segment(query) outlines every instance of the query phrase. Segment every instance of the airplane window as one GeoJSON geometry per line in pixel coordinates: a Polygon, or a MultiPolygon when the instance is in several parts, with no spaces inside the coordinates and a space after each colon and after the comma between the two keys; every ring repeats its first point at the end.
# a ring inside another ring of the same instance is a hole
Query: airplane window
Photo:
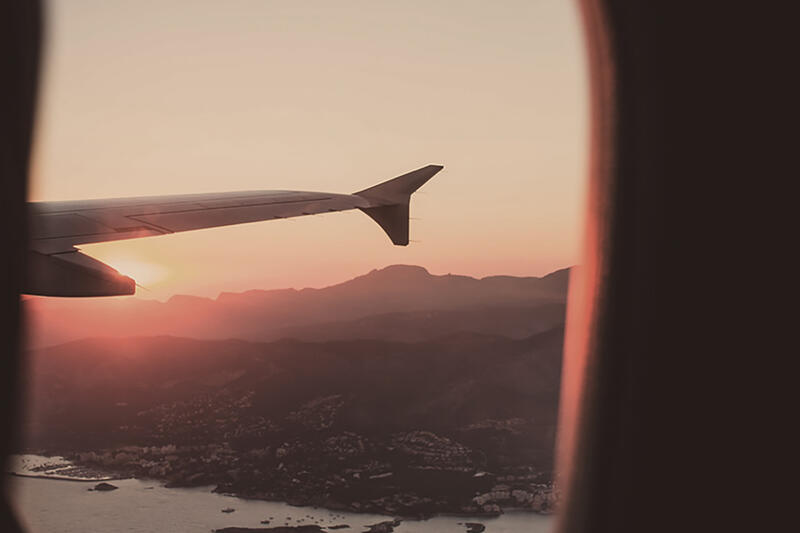
{"type": "Polygon", "coordinates": [[[554,463],[564,327],[570,271],[577,262],[583,219],[588,111],[583,42],[577,5],[558,1],[436,2],[121,1],[52,0],[46,4],[46,43],[30,193],[30,280],[22,303],[27,323],[24,428],[9,481],[18,518],[28,531],[336,531],[550,531],[560,498],[554,463]]]}

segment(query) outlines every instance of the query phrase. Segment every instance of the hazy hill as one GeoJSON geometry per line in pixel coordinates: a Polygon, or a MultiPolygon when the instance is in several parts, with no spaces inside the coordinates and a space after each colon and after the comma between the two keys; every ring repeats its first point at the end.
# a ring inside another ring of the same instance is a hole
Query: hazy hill
{"type": "MultiPolygon", "coordinates": [[[[84,340],[29,352],[29,426],[32,445],[54,448],[73,447],[85,450],[128,444],[206,444],[234,439],[242,449],[261,448],[273,440],[280,443],[298,435],[350,432],[368,436],[388,435],[400,431],[424,430],[455,437],[469,445],[472,437],[480,439],[480,428],[497,421],[518,420],[524,430],[514,448],[523,459],[547,466],[551,458],[558,400],[563,328],[558,327],[522,340],[466,333],[419,343],[361,340],[314,343],[286,340],[270,343],[190,340],[170,337],[84,340]]],[[[512,446],[506,437],[501,446],[512,446]]]]}
{"type": "Polygon", "coordinates": [[[428,340],[447,333],[469,331],[521,338],[537,333],[563,322],[569,269],[559,270],[541,278],[531,277],[494,276],[481,279],[457,275],[432,275],[419,266],[395,265],[363,275],[340,284],[320,289],[253,290],[240,293],[222,293],[215,299],[176,295],[166,302],[130,298],[66,299],[34,298],[25,300],[23,304],[29,318],[31,347],[40,347],[98,335],[121,337],[144,335],[170,335],[203,339],[235,338],[258,341],[269,341],[287,337],[319,341],[352,338],[369,338],[391,340],[428,340]]]}

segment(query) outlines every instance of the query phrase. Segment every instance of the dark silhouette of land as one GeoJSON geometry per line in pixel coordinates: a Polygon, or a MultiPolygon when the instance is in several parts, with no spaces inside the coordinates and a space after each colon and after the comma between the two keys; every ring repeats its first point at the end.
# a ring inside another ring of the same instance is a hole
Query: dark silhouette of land
{"type": "MultiPolygon", "coordinates": [[[[163,479],[173,486],[215,485],[218,490],[243,496],[340,509],[420,516],[438,512],[497,514],[506,506],[547,512],[557,498],[552,489],[553,454],[560,381],[566,271],[544,278],[491,278],[480,280],[457,276],[433,276],[416,267],[392,267],[325,290],[284,292],[283,316],[300,316],[305,308],[313,321],[329,314],[320,302],[338,302],[343,320],[318,326],[296,325],[297,337],[354,338],[317,341],[286,339],[269,342],[193,339],[165,336],[84,339],[30,352],[28,448],[63,453],[81,464],[123,474],[163,479]],[[540,318],[527,331],[520,327],[532,314],[540,318]],[[393,340],[407,332],[413,342],[393,340]],[[415,296],[440,294],[421,302],[415,296]],[[420,308],[436,303],[438,310],[420,308]]],[[[273,292],[256,292],[206,301],[211,309],[228,300],[247,301],[253,316],[276,315],[273,292]]],[[[248,331],[255,332],[260,319],[250,319],[248,331]]]]}
{"type": "Polygon", "coordinates": [[[546,330],[562,322],[565,308],[568,269],[559,270],[541,278],[531,277],[494,276],[481,279],[457,275],[432,275],[419,266],[394,265],[323,289],[254,290],[241,293],[222,293],[215,299],[190,296],[174,296],[166,302],[134,298],[120,299],[26,299],[23,305],[31,325],[30,346],[38,347],[98,336],[98,324],[102,324],[102,336],[170,335],[194,338],[269,341],[287,337],[319,341],[354,338],[369,338],[407,341],[432,339],[447,333],[469,331],[521,338],[546,330]]]}

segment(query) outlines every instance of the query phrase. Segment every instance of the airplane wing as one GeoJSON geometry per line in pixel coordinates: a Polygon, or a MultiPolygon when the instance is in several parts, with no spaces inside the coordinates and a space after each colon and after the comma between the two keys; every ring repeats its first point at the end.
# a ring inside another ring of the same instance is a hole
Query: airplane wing
{"type": "Polygon", "coordinates": [[[344,194],[300,191],[255,191],[76,201],[29,203],[30,235],[27,270],[28,274],[25,293],[50,296],[100,296],[130,294],[135,293],[135,281],[107,265],[80,252],[75,245],[145,237],[213,227],[355,209],[360,209],[378,223],[396,245],[407,245],[409,236],[408,214],[411,194],[442,169],[440,165],[430,165],[353,194],[344,194]]]}

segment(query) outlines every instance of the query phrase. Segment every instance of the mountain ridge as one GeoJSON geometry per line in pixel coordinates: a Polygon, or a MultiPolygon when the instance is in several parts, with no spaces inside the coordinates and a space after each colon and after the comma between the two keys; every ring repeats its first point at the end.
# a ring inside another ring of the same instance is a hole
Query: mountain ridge
{"type": "Polygon", "coordinates": [[[391,265],[340,283],[321,288],[252,290],[236,293],[220,293],[216,299],[187,295],[175,295],[165,302],[141,299],[25,299],[22,304],[30,324],[29,347],[41,347],[96,335],[99,323],[105,335],[116,337],[166,334],[200,339],[231,338],[259,341],[270,341],[285,336],[322,340],[331,340],[345,336],[369,336],[369,322],[374,324],[373,337],[397,341],[410,331],[418,341],[428,337],[425,312],[436,313],[440,324],[436,329],[452,330],[463,321],[470,329],[519,337],[536,332],[524,325],[537,323],[544,305],[553,305],[550,318],[545,325],[552,325],[565,306],[569,269],[560,269],[542,277],[489,276],[482,278],[449,274],[433,276],[426,268],[410,265],[391,265]],[[393,313],[401,314],[396,325],[387,317],[393,313]],[[339,332],[330,324],[339,322],[343,329],[339,332]],[[321,336],[323,329],[330,332],[329,337],[321,336]],[[504,323],[501,316],[511,317],[504,323]]]}
{"type": "Polygon", "coordinates": [[[367,278],[374,279],[378,276],[382,277],[387,273],[420,271],[429,278],[459,278],[465,280],[483,281],[492,280],[554,280],[565,287],[569,273],[573,267],[563,267],[550,272],[542,276],[518,276],[503,274],[498,274],[479,277],[460,274],[431,274],[427,268],[418,265],[400,264],[394,264],[381,268],[374,268],[367,273],[355,277],[349,280],[322,287],[263,289],[254,288],[241,291],[222,291],[215,297],[209,297],[187,294],[174,294],[164,301],[144,298],[136,298],[140,301],[165,304],[175,299],[185,299],[193,301],[206,301],[215,302],[233,297],[263,294],[271,294],[280,295],[319,291],[336,287],[367,278]]]}

